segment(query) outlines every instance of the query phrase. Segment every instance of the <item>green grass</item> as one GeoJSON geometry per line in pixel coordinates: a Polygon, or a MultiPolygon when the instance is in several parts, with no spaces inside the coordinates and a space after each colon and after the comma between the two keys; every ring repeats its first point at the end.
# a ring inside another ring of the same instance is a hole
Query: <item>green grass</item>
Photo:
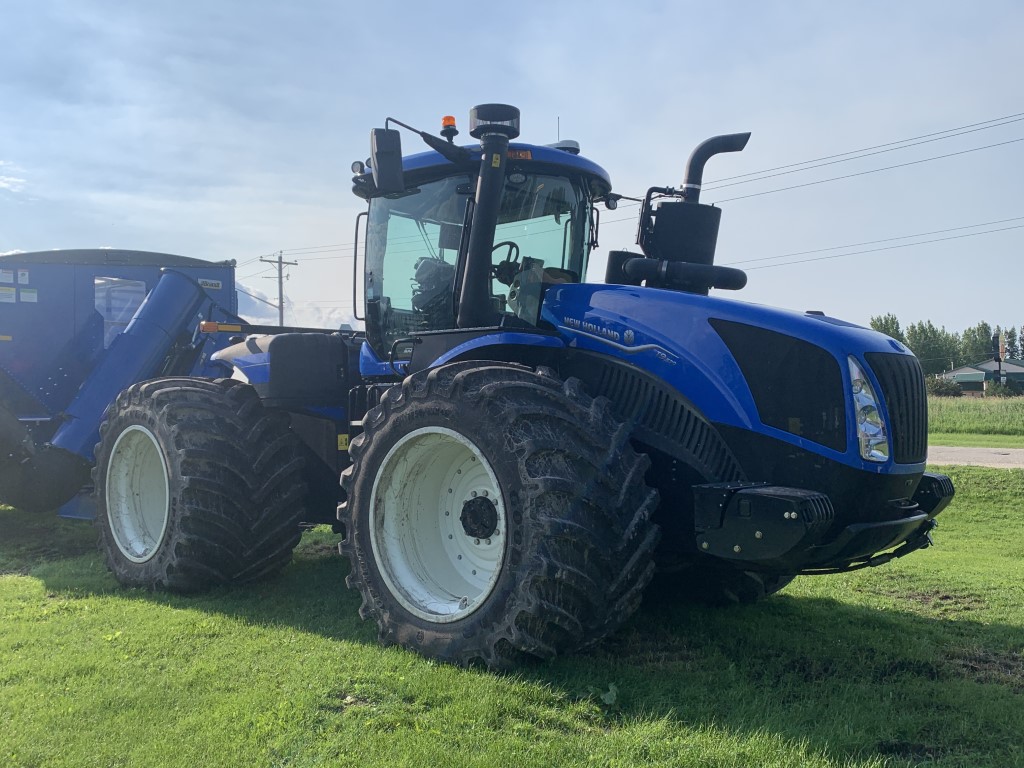
{"type": "Polygon", "coordinates": [[[996,435],[957,433],[947,433],[929,432],[928,441],[930,445],[942,446],[991,448],[1024,448],[1024,435],[996,435]]]}
{"type": "Polygon", "coordinates": [[[1008,435],[1024,437],[1024,397],[1010,398],[980,398],[964,397],[954,398],[928,397],[930,435],[940,433],[978,435],[1008,435]]]}
{"type": "Polygon", "coordinates": [[[626,629],[588,653],[503,676],[435,664],[405,651],[377,647],[374,629],[357,618],[358,598],[342,588],[347,565],[332,552],[337,537],[320,530],[306,534],[295,562],[271,582],[189,598],[119,588],[94,552],[90,525],[58,524],[56,534],[42,518],[0,510],[0,766],[453,766],[994,766],[1024,765],[1024,518],[1020,511],[1024,471],[955,468],[958,497],[942,515],[935,547],[882,567],[839,576],[803,578],[764,604],[717,610],[687,606],[653,595],[626,629]]]}

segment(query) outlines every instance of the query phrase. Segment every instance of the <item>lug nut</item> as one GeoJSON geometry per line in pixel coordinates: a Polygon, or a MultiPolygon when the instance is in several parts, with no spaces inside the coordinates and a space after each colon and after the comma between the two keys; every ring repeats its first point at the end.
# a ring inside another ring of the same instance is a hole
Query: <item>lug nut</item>
{"type": "Polygon", "coordinates": [[[705,541],[706,542],[702,542],[701,547],[702,549],[707,550],[709,547],[709,543],[705,541]]]}
{"type": "Polygon", "coordinates": [[[755,531],[755,538],[758,539],[762,539],[764,534],[760,531],[755,531]]]}
{"type": "Polygon", "coordinates": [[[735,553],[739,553],[742,551],[740,545],[734,545],[733,550],[735,553]]]}

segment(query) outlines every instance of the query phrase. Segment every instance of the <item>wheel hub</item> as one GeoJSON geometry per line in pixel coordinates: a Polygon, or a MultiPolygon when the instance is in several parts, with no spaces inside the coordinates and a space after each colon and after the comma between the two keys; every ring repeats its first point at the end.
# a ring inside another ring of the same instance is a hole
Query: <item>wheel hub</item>
{"type": "Polygon", "coordinates": [[[507,514],[495,471],[476,444],[458,431],[435,426],[419,428],[405,435],[390,449],[382,461],[371,492],[369,519],[371,550],[387,589],[405,609],[425,621],[444,623],[460,620],[480,608],[491,594],[503,570],[505,542],[508,537],[507,514]]]}
{"type": "Polygon", "coordinates": [[[464,531],[467,536],[479,539],[486,539],[491,537],[497,528],[498,520],[498,512],[490,498],[479,496],[464,502],[460,518],[464,531]]]}

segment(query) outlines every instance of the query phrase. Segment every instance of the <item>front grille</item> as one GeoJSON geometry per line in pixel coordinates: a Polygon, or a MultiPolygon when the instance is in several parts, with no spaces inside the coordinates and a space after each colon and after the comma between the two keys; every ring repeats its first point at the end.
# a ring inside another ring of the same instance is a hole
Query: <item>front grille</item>
{"type": "Polygon", "coordinates": [[[919,463],[925,461],[927,454],[927,399],[924,377],[919,363],[915,356],[890,353],[866,353],[865,357],[878,379],[889,415],[894,462],[901,464],[919,463]]]}

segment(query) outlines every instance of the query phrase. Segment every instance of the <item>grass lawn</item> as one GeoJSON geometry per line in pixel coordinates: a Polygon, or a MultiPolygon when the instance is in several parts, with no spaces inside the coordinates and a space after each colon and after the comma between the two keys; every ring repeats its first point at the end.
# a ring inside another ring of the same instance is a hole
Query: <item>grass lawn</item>
{"type": "Polygon", "coordinates": [[[189,598],[121,589],[105,571],[89,525],[51,521],[0,508],[0,766],[289,766],[888,766],[1024,767],[1024,470],[954,468],[958,497],[940,518],[935,547],[882,567],[838,576],[799,579],[781,594],[759,605],[707,610],[652,597],[626,629],[588,653],[503,676],[441,666],[401,650],[377,647],[374,628],[358,619],[358,597],[342,588],[347,565],[333,552],[337,537],[320,530],[306,534],[294,563],[271,582],[189,598]]]}
{"type": "Polygon", "coordinates": [[[1024,448],[1024,435],[980,434],[950,433],[929,432],[928,441],[930,445],[960,447],[999,448],[1024,448]]]}

